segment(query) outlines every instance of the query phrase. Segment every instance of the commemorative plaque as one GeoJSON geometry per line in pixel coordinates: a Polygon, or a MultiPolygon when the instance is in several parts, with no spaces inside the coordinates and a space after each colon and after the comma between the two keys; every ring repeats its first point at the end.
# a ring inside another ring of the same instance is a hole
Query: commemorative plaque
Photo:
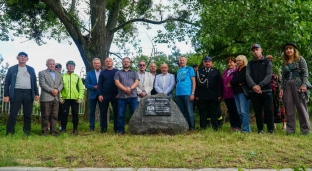
{"type": "Polygon", "coordinates": [[[147,97],[143,100],[145,100],[145,115],[152,116],[169,116],[171,115],[170,98],[168,97],[147,97]]]}

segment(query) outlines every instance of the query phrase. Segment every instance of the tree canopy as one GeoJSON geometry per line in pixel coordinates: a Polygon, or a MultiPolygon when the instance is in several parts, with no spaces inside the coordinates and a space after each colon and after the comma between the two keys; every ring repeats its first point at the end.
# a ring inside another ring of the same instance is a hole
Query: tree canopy
{"type": "Polygon", "coordinates": [[[222,59],[231,56],[236,56],[240,54],[250,55],[249,49],[252,44],[259,43],[262,47],[264,51],[264,54],[270,54],[276,56],[281,56],[282,46],[287,42],[292,42],[296,43],[301,54],[305,56],[310,56],[312,51],[311,47],[312,17],[312,6],[310,0],[303,1],[297,0],[279,0],[273,1],[267,0],[263,1],[253,0],[221,0],[223,1],[215,0],[198,0],[199,6],[201,6],[200,17],[200,28],[193,40],[194,48],[195,46],[197,52],[210,55],[222,59]]]}
{"type": "Polygon", "coordinates": [[[103,61],[108,56],[113,41],[120,46],[130,43],[140,50],[138,44],[139,40],[136,39],[138,34],[137,30],[138,26],[145,26],[150,29],[150,24],[164,24],[165,28],[173,30],[182,34],[187,32],[195,23],[192,23],[194,12],[189,7],[196,2],[193,0],[168,0],[168,3],[157,2],[156,0],[0,0],[0,35],[0,40],[7,41],[11,39],[9,32],[11,30],[14,36],[23,36],[27,39],[36,41],[37,44],[41,45],[45,43],[45,39],[55,39],[60,41],[70,36],[77,47],[88,71],[92,66],[92,59],[99,58],[103,61]]]}

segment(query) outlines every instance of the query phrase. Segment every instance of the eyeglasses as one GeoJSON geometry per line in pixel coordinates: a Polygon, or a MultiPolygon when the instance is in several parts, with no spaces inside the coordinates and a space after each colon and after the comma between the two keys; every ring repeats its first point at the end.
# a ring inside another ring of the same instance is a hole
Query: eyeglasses
{"type": "Polygon", "coordinates": [[[146,65],[144,64],[139,64],[139,67],[144,67],[146,65]]]}

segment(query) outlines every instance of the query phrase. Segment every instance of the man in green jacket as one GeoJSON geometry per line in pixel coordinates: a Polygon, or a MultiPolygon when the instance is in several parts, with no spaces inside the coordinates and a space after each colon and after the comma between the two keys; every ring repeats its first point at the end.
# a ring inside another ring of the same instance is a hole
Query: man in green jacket
{"type": "Polygon", "coordinates": [[[63,116],[61,120],[62,130],[62,132],[66,132],[66,128],[68,120],[69,109],[71,106],[72,115],[73,129],[73,133],[74,135],[78,135],[78,125],[79,119],[78,115],[79,103],[83,103],[82,102],[84,98],[84,87],[81,79],[78,75],[74,73],[75,66],[75,62],[73,61],[68,61],[66,64],[67,71],[68,72],[63,75],[63,89],[61,93],[61,101],[63,104],[63,116]]]}

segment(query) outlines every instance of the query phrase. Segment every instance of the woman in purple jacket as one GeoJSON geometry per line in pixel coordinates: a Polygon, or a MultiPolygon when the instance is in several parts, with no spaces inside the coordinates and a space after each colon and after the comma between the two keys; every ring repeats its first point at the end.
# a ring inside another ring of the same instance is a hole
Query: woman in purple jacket
{"type": "Polygon", "coordinates": [[[223,98],[228,110],[231,128],[230,129],[234,131],[240,131],[241,126],[241,122],[236,106],[234,97],[234,93],[232,87],[230,83],[233,77],[233,74],[236,70],[237,72],[236,63],[236,58],[234,57],[230,57],[226,59],[226,61],[228,68],[226,69],[225,70],[222,76],[223,92],[223,98]]]}

